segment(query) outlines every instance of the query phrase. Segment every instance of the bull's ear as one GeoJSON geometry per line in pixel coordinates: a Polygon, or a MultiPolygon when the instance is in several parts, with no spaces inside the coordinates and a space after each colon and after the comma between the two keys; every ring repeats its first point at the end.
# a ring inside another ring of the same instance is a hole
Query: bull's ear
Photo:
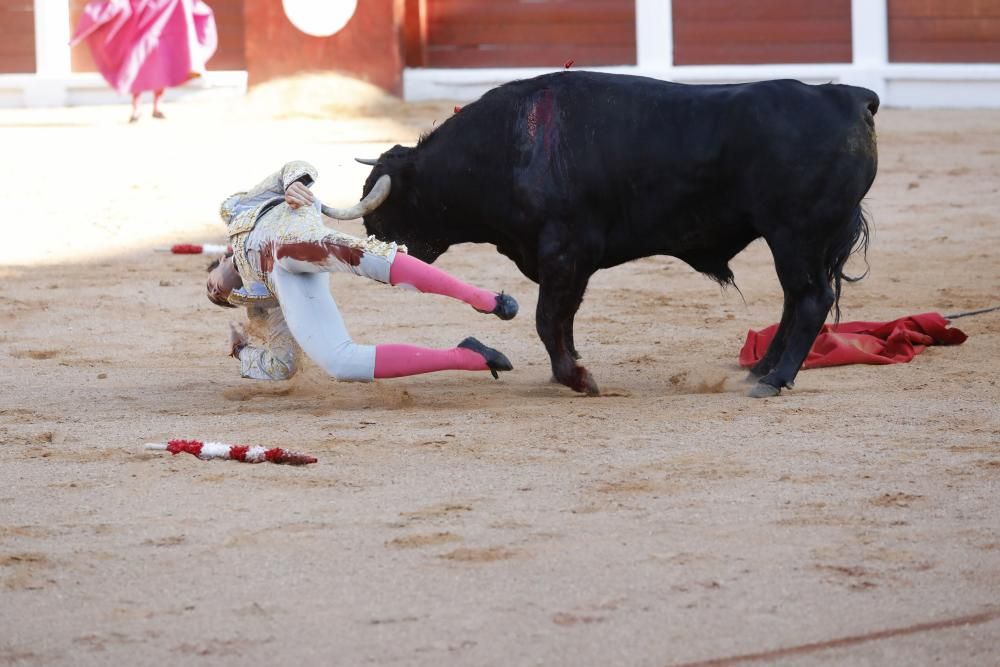
{"type": "Polygon", "coordinates": [[[358,163],[369,166],[376,166],[378,162],[378,159],[360,158],[354,158],[358,163]]]}

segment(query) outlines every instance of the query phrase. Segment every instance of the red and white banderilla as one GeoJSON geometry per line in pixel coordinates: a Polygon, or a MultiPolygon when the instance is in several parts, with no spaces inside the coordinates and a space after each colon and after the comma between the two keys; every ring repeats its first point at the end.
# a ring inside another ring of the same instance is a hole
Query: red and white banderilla
{"type": "Polygon", "coordinates": [[[279,448],[265,448],[261,446],[233,445],[217,442],[204,442],[193,440],[184,440],[176,439],[163,443],[146,443],[145,450],[167,451],[174,455],[184,452],[194,455],[203,460],[217,459],[232,460],[249,463],[257,463],[268,462],[292,465],[304,465],[318,462],[316,458],[308,455],[279,448]]]}

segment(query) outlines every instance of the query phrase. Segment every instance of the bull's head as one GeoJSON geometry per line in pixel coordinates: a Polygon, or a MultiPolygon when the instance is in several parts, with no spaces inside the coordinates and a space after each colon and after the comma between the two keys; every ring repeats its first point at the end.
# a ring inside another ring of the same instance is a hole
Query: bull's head
{"type": "Polygon", "coordinates": [[[397,145],[375,160],[357,159],[362,163],[373,167],[364,185],[363,195],[367,199],[370,194],[377,191],[384,179],[391,183],[391,194],[376,208],[363,215],[366,232],[384,241],[393,241],[407,246],[409,254],[426,262],[432,262],[447,249],[448,244],[435,237],[435,224],[429,221],[425,224],[428,212],[421,208],[415,180],[416,170],[414,159],[414,149],[397,145]]]}

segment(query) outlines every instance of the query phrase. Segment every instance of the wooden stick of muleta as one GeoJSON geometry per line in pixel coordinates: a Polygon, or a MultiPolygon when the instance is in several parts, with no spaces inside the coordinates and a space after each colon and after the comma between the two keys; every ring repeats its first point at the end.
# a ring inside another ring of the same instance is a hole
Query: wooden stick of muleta
{"type": "Polygon", "coordinates": [[[259,446],[233,445],[217,442],[204,442],[193,440],[184,440],[177,439],[162,443],[145,443],[145,449],[155,451],[167,451],[174,455],[183,452],[191,454],[203,460],[217,459],[232,460],[249,463],[257,463],[268,462],[291,465],[304,465],[318,462],[316,458],[308,455],[279,448],[266,448],[259,446]]]}

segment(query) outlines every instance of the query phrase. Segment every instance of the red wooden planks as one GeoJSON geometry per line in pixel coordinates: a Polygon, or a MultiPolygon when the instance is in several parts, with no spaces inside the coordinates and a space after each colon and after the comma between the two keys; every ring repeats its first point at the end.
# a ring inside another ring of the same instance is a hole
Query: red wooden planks
{"type": "Polygon", "coordinates": [[[436,50],[434,46],[428,49],[428,58],[430,66],[451,68],[472,67],[544,67],[563,68],[567,61],[573,60],[573,67],[619,64],[635,58],[635,46],[599,47],[591,46],[583,51],[568,45],[556,45],[552,46],[534,46],[523,48],[510,47],[494,50],[478,48],[447,48],[436,50]]]}
{"type": "Polygon", "coordinates": [[[408,58],[408,65],[425,64],[432,67],[562,66],[568,59],[585,66],[632,64],[636,62],[634,0],[550,0],[535,2],[521,2],[517,0],[423,0],[426,4],[426,40],[422,64],[414,55],[408,58]]]}
{"type": "Polygon", "coordinates": [[[757,0],[753,2],[734,2],[730,0],[673,0],[674,60],[677,65],[850,62],[852,58],[851,45],[851,0],[757,0]]]}
{"type": "Polygon", "coordinates": [[[889,0],[889,60],[893,62],[1000,62],[1000,0],[889,0]]]}
{"type": "Polygon", "coordinates": [[[6,0],[0,7],[0,73],[32,73],[36,72],[34,16],[34,3],[30,0],[6,0]]]}

